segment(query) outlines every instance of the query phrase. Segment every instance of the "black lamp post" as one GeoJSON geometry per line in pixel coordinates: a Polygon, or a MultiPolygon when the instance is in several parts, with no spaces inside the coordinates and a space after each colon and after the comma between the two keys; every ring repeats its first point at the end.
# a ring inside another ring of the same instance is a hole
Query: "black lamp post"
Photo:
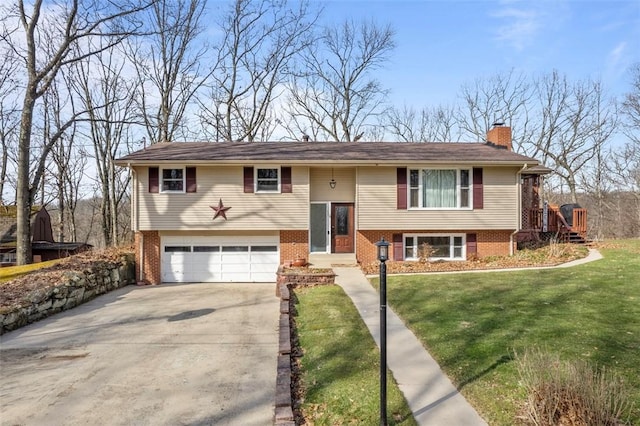
{"type": "Polygon", "coordinates": [[[387,332],[386,317],[386,262],[388,258],[389,243],[382,237],[380,241],[375,244],[377,248],[377,257],[380,262],[380,426],[387,426],[386,400],[387,398],[386,392],[387,388],[386,372],[387,366],[387,357],[386,338],[387,332]]]}

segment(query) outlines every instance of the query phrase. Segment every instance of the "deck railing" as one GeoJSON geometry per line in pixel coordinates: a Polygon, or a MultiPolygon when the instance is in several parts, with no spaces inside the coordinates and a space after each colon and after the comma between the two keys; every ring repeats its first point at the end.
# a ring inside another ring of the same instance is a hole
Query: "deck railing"
{"type": "Polygon", "coordinates": [[[572,225],[568,224],[560,212],[558,206],[549,206],[547,210],[547,215],[546,219],[547,225],[544,230],[544,209],[540,208],[536,209],[529,209],[529,220],[528,229],[537,232],[558,232],[562,234],[573,232],[577,233],[581,236],[586,239],[587,233],[587,210],[582,208],[574,208],[572,225]]]}

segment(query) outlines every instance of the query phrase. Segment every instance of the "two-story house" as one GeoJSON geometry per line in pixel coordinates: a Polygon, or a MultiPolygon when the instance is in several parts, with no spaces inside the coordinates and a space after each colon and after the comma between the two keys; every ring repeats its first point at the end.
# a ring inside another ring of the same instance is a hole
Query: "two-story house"
{"type": "Polygon", "coordinates": [[[273,282],[278,265],[311,253],[352,253],[358,262],[371,262],[376,260],[376,243],[383,237],[391,243],[394,260],[413,260],[418,258],[421,244],[427,243],[434,249],[433,258],[456,261],[475,256],[507,255],[513,252],[523,219],[523,184],[530,169],[537,179],[539,161],[511,151],[511,128],[496,125],[487,134],[488,143],[290,142],[159,143],[118,159],[118,165],[130,167],[132,175],[132,228],[134,232],[139,279],[152,283],[169,282],[273,282]]]}

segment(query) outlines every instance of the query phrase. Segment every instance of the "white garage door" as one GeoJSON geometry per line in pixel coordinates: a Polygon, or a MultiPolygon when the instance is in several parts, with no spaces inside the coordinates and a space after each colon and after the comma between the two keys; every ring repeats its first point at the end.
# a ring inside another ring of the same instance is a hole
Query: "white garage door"
{"type": "Polygon", "coordinates": [[[164,236],[162,240],[162,281],[167,282],[275,282],[279,261],[279,240],[277,236],[231,237],[190,237],[164,236]]]}

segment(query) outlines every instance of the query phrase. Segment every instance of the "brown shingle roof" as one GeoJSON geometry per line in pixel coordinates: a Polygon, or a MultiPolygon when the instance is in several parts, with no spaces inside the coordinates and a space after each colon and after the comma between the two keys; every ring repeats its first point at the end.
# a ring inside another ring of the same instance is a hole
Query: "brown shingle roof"
{"type": "Polygon", "coordinates": [[[140,163],[169,162],[199,163],[214,162],[284,162],[292,164],[299,163],[380,163],[419,162],[452,163],[466,162],[470,163],[513,164],[538,164],[537,160],[485,143],[444,143],[350,142],[253,142],[172,142],[156,144],[118,159],[116,163],[123,165],[140,163]]]}

